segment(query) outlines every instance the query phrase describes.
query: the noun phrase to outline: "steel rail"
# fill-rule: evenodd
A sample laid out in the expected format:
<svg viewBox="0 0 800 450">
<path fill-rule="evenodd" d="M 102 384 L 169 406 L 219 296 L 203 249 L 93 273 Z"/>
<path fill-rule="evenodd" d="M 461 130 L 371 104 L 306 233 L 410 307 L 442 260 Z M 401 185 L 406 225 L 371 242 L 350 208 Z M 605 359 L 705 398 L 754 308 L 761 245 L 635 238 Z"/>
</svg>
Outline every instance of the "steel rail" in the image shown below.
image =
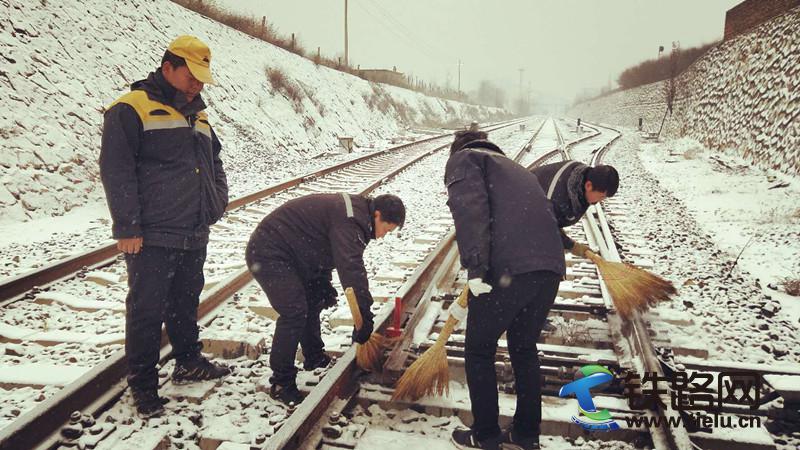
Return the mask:
<svg viewBox="0 0 800 450">
<path fill-rule="evenodd" d="M 453 268 L 459 268 L 457 247 L 455 243 L 455 231 L 451 230 L 428 256 L 401 288 L 398 293 L 406 320 L 403 332 L 394 348 L 389 352 L 381 378 L 383 382 L 392 381 L 407 360 L 409 347 L 415 330 L 426 310 L 436 286 L 453 272 Z M 315 448 L 320 436 L 320 424 L 315 421 L 331 410 L 339 413 L 350 402 L 357 392 L 353 375 L 355 372 L 354 349 L 352 348 L 344 354 L 318 387 L 324 386 L 337 392 L 313 390 L 300 407 L 268 442 L 265 448 L 270 449 Z M 389 303 L 376 316 L 376 332 L 383 332 L 388 325 L 388 320 L 396 305 Z M 532 144 L 541 130 L 544 120 L 532 137 L 516 154 L 514 159 L 518 160 Z M 304 407 L 303 415 L 298 415 Z M 333 374 L 333 379 L 327 380 Z"/>
<path fill-rule="evenodd" d="M 609 320 L 609 326 L 616 328 L 616 332 L 627 340 L 632 353 L 641 362 L 638 366 L 646 372 L 656 373 L 660 377 L 665 376 L 662 367 L 655 353 L 655 347 L 651 342 L 647 327 L 640 313 L 636 311 L 630 319 L 624 322 L 620 320 Z M 679 414 L 670 407 L 670 399 L 663 399 L 657 405 L 656 411 L 646 411 L 648 415 L 656 414 L 661 418 L 660 427 L 649 427 L 656 448 L 674 450 L 691 450 L 693 445 L 685 428 L 672 427 L 668 425 L 670 419 L 676 420 Z M 603 209 L 600 203 L 592 206 L 584 219 L 584 224 L 600 245 L 600 254 L 606 261 L 621 262 L 614 238 L 607 223 Z M 618 134 L 593 155 L 590 165 L 594 166 L 602 163 L 603 158 L 613 145 L 622 135 L 620 131 L 609 127 L 601 126 Z M 604 297 L 608 296 L 607 290 L 603 289 Z M 601 277 L 601 286 L 606 286 Z M 593 215 L 597 215 L 596 221 Z"/>
<path fill-rule="evenodd" d="M 59 440 L 58 431 L 68 420 L 73 411 L 89 410 L 93 415 L 97 415 L 118 399 L 124 392 L 126 385 L 123 380 L 127 371 L 127 364 L 123 349 L 114 353 L 97 366 L 7 426 L 0 430 L 0 450 L 28 448 L 51 448 L 56 446 Z M 201 324 L 207 324 L 211 322 L 225 301 L 251 281 L 252 276 L 247 269 L 242 269 L 229 277 L 226 281 L 215 287 L 202 297 L 198 309 L 198 319 Z M 446 144 L 422 154 L 383 175 L 375 182 L 360 193 L 366 195 L 410 166 L 432 154 L 447 147 Z M 162 330 L 161 362 L 165 361 L 171 353 L 171 346 L 167 344 L 166 333 Z M 524 120 L 516 120 L 503 124 L 493 125 L 492 131 L 515 125 Z M 354 165 L 367 158 L 363 157 L 344 165 L 338 164 L 339 169 L 348 165 Z M 327 168 L 322 170 L 330 173 L 338 169 Z M 417 143 L 410 143 L 396 148 L 404 148 Z M 435 138 L 430 138 L 423 141 L 427 142 Z"/>
<path fill-rule="evenodd" d="M 338 361 L 321 382 L 300 405 L 300 406 L 267 442 L 265 449 L 290 449 L 302 447 L 304 442 L 313 441 L 319 431 L 319 419 L 333 406 L 335 399 L 340 399 L 339 408 L 344 407 L 357 392 L 357 387 L 354 375 L 358 372 L 355 362 L 355 349 L 351 347 Z M 404 363 L 414 330 L 425 310 L 440 279 L 446 277 L 458 263 L 455 231 L 451 230 L 442 240 L 398 291 L 397 296 L 400 300 L 404 314 L 409 316 L 402 334 L 384 365 L 384 374 L 389 375 L 398 372 L 393 367 L 399 367 Z M 375 317 L 375 331 L 381 333 L 385 330 L 395 307 L 394 303 L 387 303 Z M 517 157 L 522 156 L 524 148 L 529 147 L 540 131 L 541 127 L 518 153 Z"/>
<path fill-rule="evenodd" d="M 414 288 L 418 291 L 425 291 L 421 299 L 413 299 L 417 302 L 403 299 L 404 310 L 408 318 L 404 332 L 404 338 L 390 354 L 384 367 L 384 374 L 395 374 L 402 370 L 408 355 L 408 350 L 414 330 L 420 319 L 424 314 L 427 303 L 422 303 L 429 299 L 432 286 L 438 284 L 437 280 L 430 280 L 427 288 L 421 285 Z M 321 424 L 295 429 L 296 431 L 309 432 L 305 439 L 283 440 L 276 443 L 280 446 L 270 445 L 266 448 L 282 448 L 280 444 L 292 443 L 285 448 L 317 448 L 322 438 L 320 432 Z M 527 169 L 531 169 L 557 156 L 568 156 L 568 149 L 581 142 L 601 134 L 599 131 L 592 135 L 564 144 L 563 138 L 556 124 L 557 135 L 559 140 L 558 148 L 542 155 L 529 165 Z M 344 395 L 340 395 L 337 403 L 327 403 L 314 417 L 322 417 L 325 412 L 332 412 L 341 413 L 352 401 L 357 392 L 355 381 L 351 382 L 350 388 Z M 451 232 L 445 240 L 450 246 L 439 246 L 436 251 L 432 252 L 429 258 L 441 257 L 445 253 L 454 260 L 451 254 L 457 255 L 457 249 Z M 601 150 L 595 153 L 595 158 L 602 157 L 611 146 L 619 137 L 618 135 L 610 142 L 605 144 Z M 664 435 L 657 430 L 655 439 L 659 444 L 656 448 L 688 448 L 683 446 L 672 447 L 661 445 L 662 442 L 669 442 L 669 438 L 658 439 L 657 435 Z M 387 305 L 382 312 L 381 321 L 382 325 L 393 307 Z M 347 354 L 350 367 L 354 364 L 352 360 L 354 353 L 352 349 Z M 525 152 L 525 148 L 517 154 L 515 159 L 519 159 Z M 605 241 L 599 243 L 606 248 Z M 388 377 L 384 376 L 382 381 L 386 382 Z M 446 272 L 438 268 L 440 274 Z M 530 146 L 534 136 L 526 147 Z M 652 344 L 650 348 L 652 353 Z"/>
<path fill-rule="evenodd" d="M 80 254 L 71 256 L 43 267 L 15 276 L 0 281 L 0 307 L 18 299 L 22 295 L 37 287 L 43 287 L 60 280 L 69 278 L 81 270 L 88 267 L 102 267 L 112 263 L 120 252 L 113 242 Z M 225 212 L 228 212 L 274 194 L 297 186 L 306 181 L 320 177 L 353 165 L 410 147 L 441 139 L 449 138 L 451 134 L 442 134 L 367 154 L 354 159 L 340 163 L 299 176 L 288 179 L 266 188 L 240 197 L 229 202 Z M 491 131 L 506 127 L 515 125 L 528 119 L 515 119 L 510 121 L 492 125 L 487 127 Z"/>
</svg>

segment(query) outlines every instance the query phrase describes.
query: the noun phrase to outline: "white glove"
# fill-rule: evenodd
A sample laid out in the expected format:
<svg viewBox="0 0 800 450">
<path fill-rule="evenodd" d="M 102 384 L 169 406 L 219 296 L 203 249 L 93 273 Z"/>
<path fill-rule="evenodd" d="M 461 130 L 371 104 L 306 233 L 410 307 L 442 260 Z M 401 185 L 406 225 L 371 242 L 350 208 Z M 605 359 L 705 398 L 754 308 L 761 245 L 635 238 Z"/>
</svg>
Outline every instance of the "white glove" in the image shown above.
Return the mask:
<svg viewBox="0 0 800 450">
<path fill-rule="evenodd" d="M 467 308 L 463 307 L 456 302 L 453 302 L 448 310 L 449 314 L 459 321 L 459 322 L 463 321 L 466 317 L 468 312 Z"/>
<path fill-rule="evenodd" d="M 475 278 L 468 280 L 468 284 L 470 292 L 475 296 L 479 296 L 483 294 L 491 292 L 492 286 L 483 282 L 483 280 L 479 278 Z"/>
</svg>

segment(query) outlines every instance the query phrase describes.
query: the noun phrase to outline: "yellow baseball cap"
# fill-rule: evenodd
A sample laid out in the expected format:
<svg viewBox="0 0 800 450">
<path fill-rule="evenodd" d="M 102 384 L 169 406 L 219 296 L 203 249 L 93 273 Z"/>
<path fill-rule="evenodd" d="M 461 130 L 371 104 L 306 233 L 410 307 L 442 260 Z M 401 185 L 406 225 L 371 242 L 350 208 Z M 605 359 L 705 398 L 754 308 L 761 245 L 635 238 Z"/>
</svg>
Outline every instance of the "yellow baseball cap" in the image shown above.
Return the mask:
<svg viewBox="0 0 800 450">
<path fill-rule="evenodd" d="M 189 70 L 196 79 L 204 83 L 215 85 L 217 84 L 212 77 L 210 69 L 211 55 L 209 47 L 197 38 L 189 35 L 182 35 L 172 41 L 167 50 L 175 55 L 185 59 Z"/>
</svg>

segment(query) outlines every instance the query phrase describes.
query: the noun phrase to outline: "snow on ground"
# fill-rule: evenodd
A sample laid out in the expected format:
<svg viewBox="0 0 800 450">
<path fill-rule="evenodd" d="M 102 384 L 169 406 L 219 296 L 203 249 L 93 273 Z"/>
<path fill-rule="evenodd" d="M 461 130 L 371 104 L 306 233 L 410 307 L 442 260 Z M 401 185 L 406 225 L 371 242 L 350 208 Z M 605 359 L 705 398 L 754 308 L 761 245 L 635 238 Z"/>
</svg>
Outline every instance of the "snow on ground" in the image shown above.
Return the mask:
<svg viewBox="0 0 800 450">
<path fill-rule="evenodd" d="M 0 277 L 40 266 L 38 259 L 57 259 L 70 246 L 85 251 L 87 241 L 108 239 L 108 232 L 94 225 L 108 218 L 97 169 L 103 109 L 129 89 L 128 85 L 152 72 L 170 41 L 179 34 L 192 33 L 208 42 L 214 56 L 213 72 L 220 86 L 209 86 L 204 92 L 211 121 L 223 144 L 223 156 L 232 198 L 354 155 L 337 156 L 339 135 L 353 137 L 357 153 L 379 150 L 398 138 L 412 137 L 411 124 L 460 125 L 475 120 L 487 122 L 505 111 L 428 97 L 413 91 L 372 83 L 322 66 L 207 19 L 166 0 L 137 1 L 69 0 L 58 2 L 28 2 L 5 0 L 0 2 L 0 15 L 10 22 L 0 30 L 0 85 L 5 95 L 0 96 L 0 201 L 0 250 L 4 255 Z M 267 80 L 267 68 L 281 70 L 301 95 L 295 102 Z M 46 220 L 75 210 L 71 219 L 44 224 L 38 222 L 22 234 L 20 223 L 36 218 Z M 85 216 L 86 228 L 81 229 L 73 219 Z"/>
<path fill-rule="evenodd" d="M 403 280 L 376 280 L 381 275 L 409 276 L 411 269 L 399 269 L 392 265 L 393 258 L 406 254 L 420 261 L 435 243 L 420 245 L 414 242 L 423 232 L 441 237 L 452 225 L 433 222 L 442 217 L 449 217 L 443 176 L 447 153 L 446 149 L 423 159 L 378 189 L 373 195 L 388 192 L 401 196 L 409 211 L 404 229 L 372 243 L 364 254 L 373 294 L 383 286 L 395 293 Z M 231 362 L 237 367 L 230 383 L 226 382 L 202 407 L 189 406 L 180 401 L 173 406 L 182 415 L 190 414 L 185 407 L 208 419 L 204 431 L 232 436 L 230 419 L 237 424 L 252 423 L 238 428 L 238 432 L 259 433 L 273 425 L 266 419 L 278 417 L 286 412 L 262 393 L 257 395 L 258 409 L 247 409 L 242 402 L 252 401 L 253 385 L 269 375 L 266 354 L 255 361 L 238 359 Z M 101 338 L 105 335 L 115 335 L 123 331 L 124 319 L 122 313 L 105 310 L 78 313 L 58 303 L 47 305 L 21 301 L 10 304 L 4 312 L 0 327 L 52 332 L 64 337 L 74 330 Z M 63 344 L 47 347 L 27 343 L 5 346 L 0 353 L 0 365 L 14 366 L 33 363 L 48 363 L 92 367 L 119 348 L 119 343 L 101 347 L 81 343 Z M 264 339 L 264 348 L 270 348 L 274 323 L 272 319 L 254 313 L 249 307 L 250 302 L 265 301 L 265 295 L 255 283 L 251 283 L 223 307 L 219 317 L 201 331 L 201 337 L 233 333 Z M 323 336 L 330 351 L 340 351 L 350 346 L 350 327 L 335 327 L 331 320 L 337 314 L 350 317 L 342 295 L 339 307 L 323 311 L 322 317 Z M 492 139 L 511 152 L 525 144 L 533 132 L 529 124 L 527 132 L 521 133 L 510 127 L 492 133 Z M 7 395 L 14 400 L 0 408 L 0 419 L 10 421 L 19 414 L 17 410 L 24 411 L 36 405 L 38 394 L 24 401 L 21 394 Z M 62 297 L 97 297 L 85 283 L 60 283 L 58 289 Z M 126 290 L 123 282 L 104 287 L 101 298 L 122 304 Z M 130 418 L 131 403 L 127 399 L 114 413 Z M 120 280 L 124 274 L 124 265 L 118 263 L 110 275 Z M 252 228 L 238 230 L 246 240 Z M 216 230 L 212 234 L 212 241 L 223 232 Z M 333 276 L 340 294 L 344 291 L 338 285 L 338 277 Z M 243 409 L 230 416 L 231 408 Z M 164 377 L 170 372 L 168 365 L 163 371 Z M 374 310 L 379 310 L 383 305 L 375 303 Z M 47 390 L 48 396 L 57 391 Z M 147 422 L 135 422 L 143 426 Z"/>
<path fill-rule="evenodd" d="M 782 310 L 778 317 L 784 316 L 796 325 L 800 325 L 800 299 L 775 290 L 785 278 L 800 279 L 800 178 L 788 176 L 778 172 L 756 168 L 742 158 L 709 150 L 690 138 L 659 144 L 644 144 L 640 155 L 645 168 L 679 199 L 685 203 L 692 216 L 720 249 L 733 256 L 740 255 L 738 265 L 758 279 L 766 295 L 771 295 L 781 302 Z"/>
<path fill-rule="evenodd" d="M 466 427 L 458 417 L 435 416 L 408 409 L 383 409 L 375 403 L 366 408 L 359 405 L 352 410 L 352 419 L 345 430 L 367 430 L 357 441 L 356 450 L 382 449 L 387 450 L 414 448 L 423 448 L 431 450 L 448 450 L 457 448 L 451 443 L 451 434 L 454 429 Z M 541 439 L 541 449 L 571 450 L 575 449 L 592 450 L 596 449 L 617 450 L 626 450 L 637 448 L 632 445 L 616 441 L 602 441 L 580 438 L 572 440 L 557 436 L 543 435 Z"/>
<path fill-rule="evenodd" d="M 797 268 L 799 250 L 797 238 L 798 227 L 795 220 L 764 220 L 764 212 L 776 211 L 775 216 L 779 217 L 797 203 L 784 193 L 796 190 L 796 180 L 790 180 L 790 187 L 770 190 L 767 174 L 740 164 L 740 160 L 690 147 L 693 159 L 669 155 L 669 149 L 686 149 L 686 143 L 641 147 L 638 134 L 627 131 L 606 158 L 606 162 L 616 166 L 621 176 L 619 198 L 625 201 L 630 210 L 624 219 L 610 217 L 611 224 L 623 229 L 630 227 L 642 233 L 644 246 L 653 252 L 654 272 L 671 279 L 679 289 L 679 295 L 672 302 L 661 304 L 656 310 L 663 320 L 653 317 L 651 323 L 669 342 L 693 344 L 709 352 L 709 359 L 759 363 L 800 363 L 800 341 L 795 313 L 799 298 L 788 298 L 785 307 L 776 302 L 776 291 L 766 288 L 768 281 Z M 669 324 L 668 319 L 688 316 L 695 322 L 690 326 Z M 749 236 L 758 233 L 735 268 L 734 262 Z M 737 225 L 744 228 L 743 232 L 734 231 Z"/>
<path fill-rule="evenodd" d="M 104 200 L 76 208 L 61 216 L 36 218 L 25 221 L 0 221 L 0 252 L 9 256 L 0 263 L 0 278 L 15 276 L 111 242 L 111 218 Z M 233 199 L 258 191 L 287 179 L 313 172 L 322 168 L 357 158 L 387 148 L 382 146 L 359 149 L 354 153 L 344 154 L 335 153 L 318 158 L 288 163 L 281 170 L 274 173 L 255 175 L 249 171 L 243 172 L 227 167 L 226 171 L 229 178 L 230 196 Z M 416 134 L 409 134 L 408 139 L 417 139 L 422 137 Z"/>
<path fill-rule="evenodd" d="M 378 188 L 372 195 L 391 193 L 401 197 L 407 209 L 407 217 L 403 229 L 391 233 L 381 240 L 372 241 L 366 248 L 364 259 L 373 295 L 379 291 L 392 296 L 403 283 L 403 279 L 411 274 L 411 269 L 403 269 L 393 264 L 393 260 L 402 259 L 421 261 L 436 243 L 425 245 L 415 242 L 424 234 L 433 234 L 438 241 L 452 226 L 449 210 L 446 206 L 446 190 L 443 182 L 444 170 L 448 155 L 446 149 L 423 159 L 399 174 L 388 183 Z M 214 321 L 210 327 L 212 330 L 227 331 L 259 332 L 265 336 L 267 345 L 271 345 L 272 321 L 256 315 L 240 301 L 227 304 L 224 308 L 222 318 Z M 344 331 L 344 335 L 335 325 L 343 320 L 350 320 L 350 315 L 338 277 L 335 273 L 332 282 L 340 294 L 338 307 L 324 310 L 321 316 L 323 336 L 329 350 L 340 350 L 350 345 L 349 326 Z M 511 153 L 515 152 L 529 140 L 534 130 L 529 124 L 526 132 L 521 133 L 510 127 L 491 133 L 489 138 Z M 256 284 L 251 284 L 240 296 L 241 301 L 265 301 L 266 297 Z M 379 311 L 384 305 L 376 302 L 373 306 L 373 312 Z M 400 278 L 395 280 L 390 279 L 396 275 Z M 537 123 L 542 119 L 534 119 Z"/>
</svg>

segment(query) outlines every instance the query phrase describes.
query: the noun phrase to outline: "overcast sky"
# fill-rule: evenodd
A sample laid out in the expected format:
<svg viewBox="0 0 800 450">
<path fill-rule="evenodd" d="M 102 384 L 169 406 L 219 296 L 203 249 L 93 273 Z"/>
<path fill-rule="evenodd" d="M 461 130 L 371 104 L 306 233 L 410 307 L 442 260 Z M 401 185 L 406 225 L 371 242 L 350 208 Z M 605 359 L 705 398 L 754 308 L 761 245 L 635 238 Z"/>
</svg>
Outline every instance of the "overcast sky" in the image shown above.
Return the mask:
<svg viewBox="0 0 800 450">
<path fill-rule="evenodd" d="M 393 68 L 445 86 L 456 87 L 458 80 L 458 59 L 462 61 L 461 86 L 464 91 L 475 90 L 481 79 L 489 79 L 505 87 L 511 97 L 518 97 L 520 68 L 524 69 L 522 90 L 527 91 L 529 84 L 536 97 L 558 97 L 570 101 L 585 88 L 597 88 L 614 83 L 622 70 L 643 60 L 656 57 L 659 45 L 669 49 L 672 41 L 678 41 L 686 48 L 720 39 L 723 33 L 725 12 L 742 0 L 483 0 L 348 0 L 350 62 L 363 68 Z M 344 0 L 216 0 L 217 4 L 248 15 L 265 16 L 282 34 L 296 33 L 305 48 L 315 51 L 318 45 L 324 55 L 335 56 L 344 54 Z"/>
</svg>

